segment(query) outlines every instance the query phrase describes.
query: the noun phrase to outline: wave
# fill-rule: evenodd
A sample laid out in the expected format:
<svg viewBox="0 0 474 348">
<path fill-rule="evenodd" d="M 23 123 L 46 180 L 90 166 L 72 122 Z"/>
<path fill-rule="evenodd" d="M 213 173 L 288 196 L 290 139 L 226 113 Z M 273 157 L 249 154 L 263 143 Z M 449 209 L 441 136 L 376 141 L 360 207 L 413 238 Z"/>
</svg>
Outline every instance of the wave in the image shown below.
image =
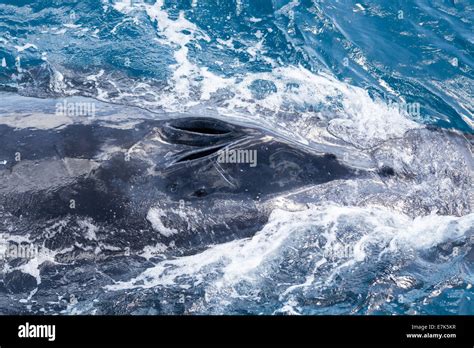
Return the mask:
<svg viewBox="0 0 474 348">
<path fill-rule="evenodd" d="M 375 129 L 380 129 L 379 117 L 392 125 L 408 124 L 397 115 L 401 113 L 412 121 L 452 127 L 471 132 L 473 115 L 469 95 L 444 88 L 451 85 L 466 91 L 472 89 L 472 61 L 467 53 L 473 49 L 466 31 L 470 23 L 468 7 L 460 3 L 455 9 L 457 28 L 453 33 L 443 2 L 436 2 L 431 9 L 423 1 L 399 7 L 383 3 L 351 5 L 345 2 L 335 5 L 320 1 L 262 1 L 257 5 L 249 1 L 231 1 L 223 5 L 200 1 L 180 5 L 166 4 L 162 1 L 151 2 L 102 1 L 92 0 L 78 4 L 53 6 L 49 3 L 35 4 L 26 2 L 24 6 L 2 5 L 0 14 L 7 26 L 2 49 L 5 65 L 1 72 L 0 83 L 4 90 L 16 90 L 24 95 L 53 96 L 83 95 L 126 105 L 136 105 L 158 111 L 204 112 L 209 107 L 218 109 L 221 113 L 250 118 L 259 117 L 277 127 L 284 127 L 297 120 L 323 121 L 328 118 L 349 118 L 342 128 L 353 122 L 366 126 L 372 123 L 358 119 L 373 119 Z M 409 72 L 403 61 L 420 60 L 425 71 Z M 419 104 L 421 111 L 415 113 L 405 112 L 399 105 Z M 367 34 L 381 47 L 381 55 L 371 51 Z M 32 30 L 21 25 L 20 18 L 31 24 Z M 386 22 L 383 27 L 377 25 L 382 19 Z M 59 43 L 68 41 L 72 44 L 64 46 Z M 439 47 L 449 47 L 446 53 Z M 410 34 L 409 28 L 418 35 Z M 389 36 L 391 47 L 386 41 Z"/>
<path fill-rule="evenodd" d="M 199 254 L 159 262 L 130 281 L 117 283 L 106 288 L 113 291 L 138 288 L 156 288 L 169 287 L 187 289 L 195 287 L 203 287 L 206 297 L 194 303 L 188 313 L 238 313 L 246 311 L 257 314 L 284 313 L 288 314 L 389 313 L 397 304 L 405 314 L 426 313 L 439 301 L 438 297 L 443 289 L 455 287 L 465 288 L 465 297 L 471 294 L 472 272 L 468 272 L 474 239 L 474 213 L 461 217 L 431 215 L 413 218 L 382 207 L 371 207 L 311 206 L 307 210 L 296 212 L 275 210 L 263 229 L 250 238 L 214 246 Z M 459 308 L 444 308 L 458 313 Z"/>
</svg>

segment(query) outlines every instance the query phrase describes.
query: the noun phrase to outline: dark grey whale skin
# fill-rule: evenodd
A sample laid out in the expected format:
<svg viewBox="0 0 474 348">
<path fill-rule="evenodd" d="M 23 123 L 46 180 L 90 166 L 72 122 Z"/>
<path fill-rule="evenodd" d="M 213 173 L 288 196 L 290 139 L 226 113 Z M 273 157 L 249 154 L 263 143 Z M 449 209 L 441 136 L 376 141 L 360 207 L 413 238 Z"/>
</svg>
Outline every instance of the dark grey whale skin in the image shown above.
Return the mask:
<svg viewBox="0 0 474 348">
<path fill-rule="evenodd" d="M 2 169 L 4 177 L 16 164 L 14 154 L 20 152 L 22 161 L 60 161 L 66 158 L 93 160 L 102 153 L 104 145 L 121 147 L 124 151 L 112 153 L 106 160 L 97 160 L 98 166 L 84 175 L 80 175 L 65 183 L 51 181 L 51 187 L 19 193 L 11 189 L 1 191 L 0 204 L 12 215 L 33 220 L 55 219 L 71 215 L 92 218 L 94 222 L 111 226 L 124 231 L 122 238 L 133 240 L 135 231 L 139 230 L 158 235 L 157 239 L 169 242 L 169 237 L 155 233 L 146 217 L 149 209 L 158 202 L 167 202 L 167 206 L 193 206 L 204 214 L 226 213 L 219 204 L 225 201 L 229 209 L 229 219 L 216 224 L 207 238 L 204 234 L 209 226 L 196 226 L 194 231 L 185 231 L 184 222 L 173 219 L 173 214 L 161 217 L 165 226 L 180 231 L 172 238 L 179 247 L 215 243 L 250 235 L 261 227 L 266 221 L 266 214 L 256 209 L 255 204 L 274 194 L 301 186 L 318 184 L 338 179 L 344 179 L 361 174 L 347 166 L 340 163 L 334 155 L 310 153 L 271 136 L 264 131 L 240 126 L 213 119 L 191 117 L 166 121 L 143 121 L 131 129 L 117 129 L 94 124 L 74 124 L 58 130 L 13 129 L 6 126 L 0 126 L 0 158 L 7 158 L 7 163 Z M 218 151 L 225 149 L 256 150 L 257 160 L 255 168 L 246 163 L 217 163 Z M 133 249 L 144 247 L 142 243 L 131 245 Z M 132 148 L 144 148 L 144 151 L 132 152 Z M 75 203 L 74 209 L 69 206 L 72 199 Z"/>
<path fill-rule="evenodd" d="M 4 260 L 15 270 L 0 275 L 0 312 L 5 314 L 36 313 L 57 313 L 67 308 L 69 296 L 73 295 L 80 301 L 101 298 L 99 313 L 135 313 L 133 307 L 120 309 L 103 298 L 105 285 L 135 277 L 160 259 L 195 253 L 213 244 L 251 236 L 267 222 L 270 209 L 265 209 L 265 202 L 276 194 L 308 185 L 315 185 L 335 180 L 375 174 L 353 169 L 343 164 L 333 154 L 312 152 L 283 140 L 264 130 L 232 124 L 215 119 L 190 117 L 166 121 L 142 120 L 131 129 L 122 129 L 99 124 L 74 124 L 58 129 L 17 129 L 0 124 L 0 160 L 7 160 L 0 167 L 0 234 L 25 235 L 34 244 L 55 252 L 54 263 L 46 261 L 39 266 L 39 279 L 15 269 L 29 260 L 16 258 Z M 257 151 L 256 167 L 252 167 L 247 163 L 218 163 L 218 150 L 226 148 Z M 152 225 L 148 216 L 150 208 L 159 208 L 162 227 L 176 232 L 167 235 Z M 159 243 L 167 247 L 163 254 L 148 259 L 140 256 L 145 248 Z M 95 238 L 90 239 L 80 221 L 85 219 L 96 226 Z M 18 301 L 36 289 L 35 301 L 29 309 Z M 178 313 L 180 309 L 173 307 L 162 311 Z M 21 162 L 14 161 L 17 153 L 21 153 Z M 76 203 L 71 209 L 71 200 Z"/>
</svg>

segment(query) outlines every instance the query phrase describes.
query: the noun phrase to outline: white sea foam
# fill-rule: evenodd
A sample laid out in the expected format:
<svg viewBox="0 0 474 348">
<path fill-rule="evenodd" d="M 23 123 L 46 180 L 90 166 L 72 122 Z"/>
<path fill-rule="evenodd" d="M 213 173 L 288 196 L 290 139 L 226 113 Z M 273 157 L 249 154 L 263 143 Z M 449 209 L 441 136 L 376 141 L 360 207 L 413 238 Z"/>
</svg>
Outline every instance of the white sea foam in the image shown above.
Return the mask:
<svg viewBox="0 0 474 348">
<path fill-rule="evenodd" d="M 163 0 L 159 0 L 152 6 L 148 6 L 146 10 L 151 19 L 155 21 L 158 27 L 159 33 L 165 37 L 168 44 L 177 48 L 174 52 L 174 57 L 177 63 L 172 66 L 174 87 L 173 93 L 168 96 L 172 99 L 164 101 L 173 105 L 184 100 L 189 100 L 190 94 L 195 88 L 201 88 L 201 100 L 206 100 L 220 88 L 228 85 L 233 79 L 224 79 L 212 73 L 205 67 L 200 67 L 189 60 L 188 55 L 189 50 L 187 46 L 192 40 L 202 39 L 210 42 L 210 38 L 193 23 L 187 20 L 184 15 L 184 12 L 180 12 L 179 17 L 175 20 L 170 19 L 167 12 L 163 8 Z"/>
<path fill-rule="evenodd" d="M 79 219 L 77 222 L 79 226 L 85 230 L 85 237 L 90 240 L 97 240 L 96 232 L 98 231 L 98 227 L 94 224 L 92 219 L 88 218 L 83 218 L 85 219 Z"/>
<path fill-rule="evenodd" d="M 28 43 L 22 46 L 15 46 L 15 48 L 18 52 L 22 52 L 30 48 L 36 49 L 37 51 L 38 47 L 37 46 L 31 43 Z"/>
<path fill-rule="evenodd" d="M 152 225 L 155 230 L 164 236 L 168 237 L 170 236 L 178 233 L 178 230 L 166 227 L 163 223 L 161 219 L 166 216 L 166 212 L 161 209 L 157 208 L 151 208 L 148 213 L 147 215 L 147 219 Z"/>
<path fill-rule="evenodd" d="M 419 127 L 415 122 L 410 120 L 398 110 L 379 100 L 372 99 L 364 89 L 344 83 L 325 73 L 316 74 L 302 67 L 289 66 L 277 68 L 270 72 L 249 74 L 239 83 L 234 85 L 235 95 L 226 106 L 227 110 L 221 108 L 221 113 L 228 113 L 228 109 L 235 110 L 241 109 L 249 112 L 254 116 L 258 116 L 262 109 L 278 111 L 283 109 L 288 105 L 306 105 L 310 107 L 316 105 L 326 105 L 327 109 L 318 114 L 328 122 L 328 129 L 342 139 L 361 147 L 370 147 L 388 139 L 402 136 L 407 130 Z M 277 91 L 258 101 L 253 99 L 250 85 L 256 80 L 262 80 L 271 81 L 276 87 Z M 289 127 L 296 132 L 302 132 L 298 127 L 292 127 L 290 123 Z M 342 105 L 338 108 L 334 108 L 334 104 Z M 290 84 L 293 88 L 287 88 Z"/>
<path fill-rule="evenodd" d="M 193 283 L 203 283 L 210 274 L 215 278 L 206 286 L 211 293 L 228 292 L 242 281 L 256 284 L 270 277 L 279 278 L 273 272 L 279 272 L 282 264 L 296 262 L 312 265 L 307 271 L 306 280 L 296 287 L 313 287 L 317 284 L 330 283 L 338 272 L 365 262 L 375 265 L 380 258 L 389 253 L 409 259 L 415 257 L 416 253 L 441 244 L 445 242 L 467 237 L 474 232 L 474 213 L 461 217 L 431 215 L 414 218 L 380 207 L 351 207 L 329 206 L 321 207 L 313 206 L 304 211 L 290 212 L 278 209 L 273 212 L 264 228 L 251 238 L 214 246 L 198 254 L 160 262 L 134 279 L 109 286 L 108 290 L 178 285 L 183 276 L 191 277 Z M 320 279 L 314 275 L 322 265 L 329 266 L 330 272 Z M 292 250 L 302 254 L 306 250 L 305 256 L 292 254 Z M 292 288 L 287 287 L 286 293 L 292 292 Z M 339 252 L 347 249 L 351 252 Z M 319 237 L 324 237 L 322 243 Z M 309 257 L 312 261 L 304 260 Z"/>
<path fill-rule="evenodd" d="M 45 262 L 55 263 L 55 256 L 57 252 L 51 250 L 42 245 L 40 245 L 31 240 L 29 235 L 22 236 L 6 234 L 0 234 L 0 253 L 1 257 L 8 256 L 8 251 L 13 245 L 17 245 L 25 250 L 25 254 L 23 256 L 18 248 L 17 257 L 26 257 L 26 261 L 15 267 L 13 267 L 8 263 L 3 264 L 2 273 L 6 273 L 14 270 L 18 270 L 32 276 L 36 279 L 38 285 L 41 283 L 40 270 L 40 266 Z"/>
<path fill-rule="evenodd" d="M 281 119 L 280 114 L 283 109 L 294 108 L 303 115 L 299 119 L 305 119 L 304 114 L 311 115 L 315 114 L 324 120 L 330 132 L 334 135 L 361 148 L 372 147 L 387 139 L 402 136 L 406 130 L 420 126 L 412 121 L 401 111 L 391 107 L 383 101 L 374 99 L 363 89 L 338 80 L 328 73 L 311 71 L 301 66 L 281 66 L 266 55 L 262 47 L 262 37 L 258 35 L 253 45 L 250 42 L 244 50 L 254 59 L 258 57 L 265 60 L 273 67 L 272 71 L 264 72 L 249 72 L 237 74 L 232 77 L 224 77 L 193 61 L 189 51 L 191 45 L 200 50 L 200 40 L 210 41 L 208 35 L 200 28 L 186 18 L 184 11 L 181 11 L 176 19 L 172 19 L 164 8 L 164 2 L 160 0 L 153 5 L 141 4 L 150 18 L 156 23 L 160 43 L 169 45 L 174 51 L 175 64 L 171 66 L 172 76 L 168 83 L 171 87 L 155 93 L 153 87 L 143 83 L 143 88 L 136 88 L 133 93 L 121 93 L 121 98 L 140 98 L 144 92 L 148 97 L 141 101 L 148 107 L 162 109 L 172 112 L 190 110 L 200 104 L 213 103 L 213 97 L 218 99 L 221 91 L 229 92 L 225 100 L 220 100 L 218 109 L 221 115 L 229 117 L 246 117 L 255 121 L 259 119 L 266 123 L 271 123 L 273 127 L 285 129 L 301 137 L 311 137 L 313 124 L 302 125 L 292 120 Z M 263 80 L 273 84 L 276 89 L 261 98 L 255 98 L 252 91 L 252 84 L 258 80 Z M 235 48 L 231 41 L 224 41 L 219 39 L 222 49 L 230 49 L 242 53 L 242 48 Z M 117 1 L 116 8 L 125 13 L 130 14 L 129 8 Z M 299 2 L 293 1 L 288 8 L 283 8 L 279 11 L 288 11 Z M 107 100 L 108 94 L 104 93 L 100 97 Z"/>
</svg>

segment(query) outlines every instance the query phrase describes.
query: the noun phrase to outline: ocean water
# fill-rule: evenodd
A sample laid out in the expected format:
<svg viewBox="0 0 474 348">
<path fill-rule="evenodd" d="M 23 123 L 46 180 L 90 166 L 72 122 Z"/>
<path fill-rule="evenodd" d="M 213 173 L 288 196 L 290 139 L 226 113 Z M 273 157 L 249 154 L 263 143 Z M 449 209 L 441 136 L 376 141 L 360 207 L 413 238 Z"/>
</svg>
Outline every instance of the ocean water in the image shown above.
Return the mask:
<svg viewBox="0 0 474 348">
<path fill-rule="evenodd" d="M 59 288 L 43 280 L 45 262 L 62 265 L 57 256 L 70 249 L 47 248 L 47 253 L 21 264 L 3 263 L 4 276 L 18 270 L 31 275 L 36 283 L 27 292 L 0 290 L 2 313 L 265 314 L 474 314 L 474 223 L 472 181 L 472 138 L 474 123 L 474 4 L 468 0 L 358 1 L 290 0 L 192 0 L 185 1 L 117 0 L 52 1 L 0 0 L 0 122 L 19 129 L 29 128 L 14 116 L 54 112 L 55 104 L 64 100 L 96 103 L 99 116 L 123 113 L 122 119 L 162 119 L 180 114 L 208 117 L 263 127 L 298 145 L 313 148 L 332 145 L 352 154 L 345 160 L 365 166 L 365 162 L 390 165 L 408 181 L 394 184 L 389 200 L 376 194 L 393 183 L 376 181 L 364 184 L 349 180 L 310 194 L 293 192 L 272 199 L 268 222 L 252 236 L 209 246 L 204 250 L 187 255 L 167 255 L 170 245 L 157 242 L 132 251 L 133 258 L 122 262 L 124 277 L 95 281 L 78 276 L 61 279 Z M 85 233 L 90 237 L 74 246 L 86 250 L 105 242 L 96 236 L 105 227 L 85 216 L 69 216 L 64 220 L 43 222 L 58 233 Z M 2 211 L 1 233 L 12 240 L 34 241 L 21 223 Z M 147 214 L 157 233 L 166 234 L 167 229 L 161 222 L 163 211 L 155 207 Z M 65 125 L 57 121 L 32 128 L 53 128 Z M 92 284 L 93 293 L 80 289 L 80 284 Z M 72 291 L 76 300 L 68 302 Z"/>
<path fill-rule="evenodd" d="M 352 113 L 343 102 L 359 108 L 370 108 L 366 105 L 354 105 L 361 97 L 353 87 L 363 88 L 372 99 L 402 103 L 420 103 L 420 111 L 411 116 L 417 121 L 472 132 L 473 107 L 473 4 L 467 1 L 302 1 L 123 1 L 1 1 L 1 51 L 2 65 L 0 80 L 2 90 L 33 96 L 83 95 L 129 105 L 137 105 L 159 111 L 188 110 L 199 104 L 222 108 L 226 111 L 276 114 L 280 111 L 293 110 L 309 113 L 325 111 Z"/>
</svg>

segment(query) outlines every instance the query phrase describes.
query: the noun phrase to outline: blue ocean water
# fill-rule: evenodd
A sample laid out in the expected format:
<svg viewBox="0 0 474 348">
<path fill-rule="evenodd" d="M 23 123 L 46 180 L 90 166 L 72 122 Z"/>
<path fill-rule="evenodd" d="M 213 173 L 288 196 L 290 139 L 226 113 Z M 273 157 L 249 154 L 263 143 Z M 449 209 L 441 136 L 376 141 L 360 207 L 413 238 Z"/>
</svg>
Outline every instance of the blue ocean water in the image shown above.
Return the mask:
<svg viewBox="0 0 474 348">
<path fill-rule="evenodd" d="M 406 131 L 432 124 L 472 138 L 474 122 L 474 2 L 467 0 L 178 0 L 0 0 L 0 115 L 9 127 L 26 127 L 10 116 L 54 112 L 55 101 L 97 101 L 98 113 L 150 118 L 179 113 L 253 122 L 308 147 L 320 142 L 349 148 L 362 167 L 368 157 L 378 164 L 391 163 L 402 174 L 395 184 L 375 179 L 370 184 L 348 181 L 303 197 L 282 196 L 275 200 L 269 222 L 251 238 L 213 245 L 203 252 L 182 257 L 167 257 L 171 245 L 151 244 L 135 252 L 141 257 L 99 266 L 97 280 L 84 279 L 96 269 L 89 265 L 61 269 L 66 275 L 56 284 L 47 283 L 56 275 L 40 262 L 17 267 L 34 276 L 43 287 L 25 301 L 12 295 L 7 300 L 0 286 L 0 309 L 9 308 L 15 313 L 252 314 L 473 314 L 473 217 L 471 163 L 465 160 L 465 143 L 434 132 L 402 139 Z M 112 239 L 94 240 L 107 229 L 87 217 L 70 215 L 62 221 L 45 221 L 48 230 L 61 234 L 65 225 L 86 252 Z M 147 213 L 147 219 L 161 225 L 160 201 Z M 17 232 L 14 218 L 7 214 L 0 231 Z M 53 257 L 72 251 L 73 242 L 62 250 L 52 249 Z M 393 184 L 395 195 L 383 196 L 383 189 Z M 79 303 L 66 303 L 73 288 Z M 189 210 L 189 225 L 197 213 Z M 62 297 L 52 303 L 51 293 Z M 376 206 L 365 205 L 365 198 Z"/>
<path fill-rule="evenodd" d="M 363 1 L 270 0 L 254 1 L 158 1 L 125 0 L 121 1 L 90 0 L 84 1 L 2 1 L 0 5 L 0 59 L 4 59 L 0 74 L 0 89 L 31 96 L 85 95 L 121 103 L 145 106 L 154 110 L 181 108 L 203 103 L 231 108 L 237 103 L 227 103 L 237 92 L 231 86 L 245 80 L 253 80 L 242 87 L 251 92 L 246 104 L 274 95 L 285 99 L 285 90 L 298 88 L 298 80 L 277 85 L 264 75 L 291 66 L 300 66 L 312 73 L 325 72 L 351 85 L 364 88 L 374 98 L 401 103 L 419 103 L 419 112 L 412 116 L 416 121 L 473 132 L 474 5 L 469 0 Z M 303 97 L 290 106 L 297 110 L 319 109 L 321 101 Z M 281 104 L 271 104 L 267 108 L 280 108 Z M 181 77 L 174 76 L 178 69 Z M 183 95 L 183 88 L 189 88 Z"/>
</svg>

